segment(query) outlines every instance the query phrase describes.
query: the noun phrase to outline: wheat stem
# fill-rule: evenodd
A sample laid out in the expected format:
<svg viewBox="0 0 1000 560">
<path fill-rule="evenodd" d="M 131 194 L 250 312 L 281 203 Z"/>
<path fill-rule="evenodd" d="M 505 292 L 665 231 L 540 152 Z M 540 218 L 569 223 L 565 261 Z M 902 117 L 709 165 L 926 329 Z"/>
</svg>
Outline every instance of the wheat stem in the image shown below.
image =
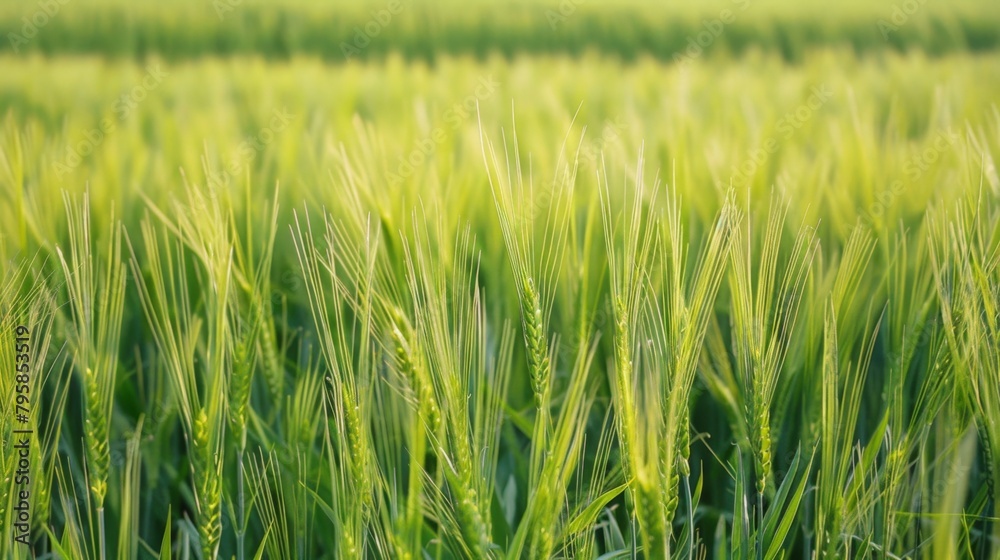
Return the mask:
<svg viewBox="0 0 1000 560">
<path fill-rule="evenodd" d="M 99 542 L 100 558 L 103 560 L 107 558 L 106 547 L 105 515 L 104 507 L 98 507 L 97 509 L 99 529 Z"/>
<path fill-rule="evenodd" d="M 238 519 L 235 524 L 236 528 L 237 544 L 237 560 L 245 560 L 245 543 L 246 527 L 244 522 L 245 518 L 244 474 L 243 469 L 244 446 L 242 444 L 237 451 L 237 482 L 238 504 Z"/>
</svg>

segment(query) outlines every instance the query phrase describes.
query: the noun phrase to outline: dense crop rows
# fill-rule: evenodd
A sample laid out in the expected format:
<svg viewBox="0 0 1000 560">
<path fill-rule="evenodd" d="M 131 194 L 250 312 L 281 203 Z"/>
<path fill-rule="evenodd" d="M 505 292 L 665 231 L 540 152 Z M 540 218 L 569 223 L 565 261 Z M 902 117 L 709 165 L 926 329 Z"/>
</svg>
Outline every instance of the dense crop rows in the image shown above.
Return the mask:
<svg viewBox="0 0 1000 560">
<path fill-rule="evenodd" d="M 503 2 L 499 0 L 453 1 L 374 0 L 320 3 L 303 0 L 182 0 L 166 3 L 119 0 L 47 0 L 27 5 L 14 0 L 0 1 L 0 28 L 6 32 L 0 53 L 93 54 L 121 58 L 142 57 L 154 53 L 173 60 L 212 55 L 251 54 L 280 60 L 297 55 L 317 56 L 333 62 L 382 58 L 388 53 L 403 52 L 408 58 L 431 61 L 446 55 L 472 55 L 482 57 L 497 51 L 506 55 L 580 54 L 591 50 L 629 60 L 648 55 L 667 62 L 709 52 L 714 56 L 764 50 L 797 61 L 813 47 L 836 44 L 864 53 L 917 50 L 938 55 L 952 52 L 989 51 L 1000 46 L 1000 14 L 988 0 L 866 2 L 859 0 L 840 1 L 835 8 L 819 3 L 790 3 L 783 0 L 714 0 L 676 5 L 652 0 L 629 0 L 605 4 L 583 0 Z"/>
<path fill-rule="evenodd" d="M 946 48 L 933 47 L 935 19 L 922 11 L 906 33 L 929 48 L 903 54 L 850 34 L 851 20 L 809 15 L 848 45 L 808 49 L 819 30 L 784 50 L 781 24 L 757 14 L 744 31 L 776 46 L 743 53 L 737 26 L 720 35 L 720 51 L 672 64 L 672 43 L 637 49 L 644 54 L 625 66 L 614 34 L 631 26 L 607 23 L 608 36 L 588 32 L 604 8 L 586 5 L 566 24 L 609 55 L 543 55 L 551 49 L 523 43 L 532 57 L 481 56 L 466 40 L 497 47 L 547 21 L 505 14 L 490 36 L 442 33 L 432 65 L 397 54 L 328 66 L 335 37 L 282 52 L 268 46 L 268 21 L 247 5 L 227 20 L 160 21 L 152 3 L 119 25 L 126 37 L 148 36 L 159 56 L 87 23 L 87 12 L 66 12 L 31 43 L 34 53 L 0 56 L 0 475 L 0 556 L 87 558 L 559 558 L 1000 557 L 1000 175 L 999 54 L 959 52 L 975 42 L 950 33 Z M 31 549 L 17 542 L 23 428 L 32 431 L 27 453 Z M 231 33 L 263 57 L 196 58 L 230 52 L 217 33 Z M 400 33 L 369 53 L 420 39 L 412 20 L 400 19 Z M 438 15 L 448 29 L 497 7 L 485 2 L 466 14 Z M 125 58 L 39 55 L 72 50 L 115 55 Z M 968 10 L 958 27 L 989 22 Z M 28 378 L 12 371 L 29 362 Z"/>
</svg>

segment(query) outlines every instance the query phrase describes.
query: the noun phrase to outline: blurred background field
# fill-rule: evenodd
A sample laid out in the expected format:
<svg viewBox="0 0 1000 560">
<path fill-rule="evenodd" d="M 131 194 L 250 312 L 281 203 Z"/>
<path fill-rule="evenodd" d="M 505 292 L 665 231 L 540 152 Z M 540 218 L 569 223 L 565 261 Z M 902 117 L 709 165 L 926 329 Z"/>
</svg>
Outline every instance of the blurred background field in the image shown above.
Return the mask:
<svg viewBox="0 0 1000 560">
<path fill-rule="evenodd" d="M 712 21 L 723 21 L 724 33 L 713 32 L 711 51 L 713 55 L 737 55 L 754 50 L 772 51 L 787 59 L 797 59 L 811 48 L 839 44 L 861 53 L 918 50 L 937 55 L 957 51 L 989 51 L 1000 46 L 1000 12 L 990 0 L 960 0 L 952 2 L 917 0 L 902 2 L 850 0 L 833 5 L 819 2 L 789 2 L 785 0 L 713 0 L 706 2 L 662 2 L 639 0 L 605 3 L 582 0 L 504 2 L 496 0 L 414 2 L 410 0 L 314 3 L 303 0 L 180 0 L 168 3 L 115 0 L 52 0 L 54 17 L 38 16 L 44 2 L 0 1 L 0 27 L 25 39 L 3 42 L 0 52 L 60 54 L 92 54 L 129 59 L 155 53 L 169 60 L 216 55 L 247 54 L 283 59 L 304 54 L 335 62 L 347 58 L 381 58 L 394 51 L 406 57 L 431 61 L 445 55 L 489 56 L 492 52 L 507 56 L 539 54 L 579 54 L 592 51 L 629 60 L 647 56 L 666 61 L 689 47 L 687 39 L 712 28 Z M 394 6 L 383 24 L 373 15 L 390 7 Z M 29 22 L 34 18 L 43 23 L 34 38 Z M 357 32 L 370 24 L 370 44 L 363 45 L 367 36 Z"/>
<path fill-rule="evenodd" d="M 428 182 L 456 192 L 451 204 L 480 204 L 480 123 L 489 136 L 516 127 L 523 152 L 530 153 L 534 176 L 553 175 L 560 155 L 582 150 L 580 181 L 593 182 L 602 163 L 624 175 L 642 152 L 650 172 L 674 176 L 707 218 L 719 208 L 721 194 L 731 183 L 766 193 L 777 183 L 785 190 L 809 189 L 810 214 L 799 217 L 836 216 L 837 235 L 847 236 L 854 217 L 895 180 L 908 177 L 905 165 L 934 142 L 942 131 L 973 134 L 992 147 L 996 92 L 1000 91 L 997 54 L 928 56 L 917 53 L 858 58 L 846 49 L 813 50 L 802 64 L 790 64 L 773 55 L 697 63 L 687 69 L 646 58 L 626 67 L 606 56 L 491 58 L 445 58 L 433 67 L 401 58 L 329 66 L 309 57 L 283 63 L 243 57 L 167 63 L 155 57 L 143 62 L 85 57 L 4 57 L 0 101 L 6 106 L 4 139 L 10 166 L 17 166 L 27 204 L 51 188 L 82 188 L 89 181 L 115 199 L 118 208 L 139 208 L 140 196 L 164 203 L 183 179 L 209 187 L 209 179 L 235 160 L 240 170 L 224 187 L 238 193 L 248 172 L 255 194 L 266 197 L 278 182 L 313 203 L 336 203 L 335 173 L 341 159 L 361 160 L 366 176 L 390 190 L 411 189 L 413 195 L 384 202 L 413 205 Z M 266 129 L 277 111 L 290 114 L 287 126 L 249 157 L 239 152 L 240 143 Z M 916 189 L 893 209 L 906 222 L 919 217 L 935 189 Z M 748 174 L 740 171 L 754 151 L 771 138 L 777 141 L 777 154 Z M 828 99 L 801 121 L 793 115 L 818 87 L 829 91 Z M 166 76 L 139 100 L 127 101 L 151 69 L 159 68 Z M 32 245 L 55 234 L 61 216 L 52 214 L 35 239 L 15 237 Z M 949 146 L 928 174 L 945 174 L 960 148 Z M 9 207 L 8 229 L 26 220 L 14 205 Z M 412 167 L 403 185 L 392 184 L 393 175 Z M 437 128 L 445 132 L 441 141 L 426 142 Z M 111 133 L 101 131 L 102 118 L 113 122 Z M 424 162 L 405 166 L 415 151 Z M 945 177 L 923 178 L 933 184 Z"/>
<path fill-rule="evenodd" d="M 999 558 L 1000 310 L 1000 10 L 987 0 L 814 3 L 756 0 L 671 4 L 650 1 L 394 2 L 42 0 L 1 2 L 0 53 L 0 358 L 13 364 L 15 323 L 30 320 L 39 339 L 35 427 L 44 436 L 33 450 L 32 550 L 0 541 L 0 556 L 19 558 L 288 558 L 660 558 L 924 558 Z M 96 346 L 111 388 L 101 394 L 80 344 L 101 313 L 80 313 L 73 305 L 96 305 L 122 274 L 121 333 Z M 789 348 L 773 373 L 774 395 L 760 390 L 764 345 Z M 10 442 L 15 384 L 1 379 L 3 437 Z M 623 315 L 621 277 L 633 268 L 639 311 Z M 519 269 L 518 246 L 562 248 Z M 514 219 L 503 214 L 503 189 L 526 196 Z M 711 290 L 696 273 L 706 261 L 720 270 Z M 64 264 L 88 231 L 94 250 Z M 10 499 L 0 505 L 0 528 L 13 532 Z M 617 375 L 634 367 L 630 406 Z M 5 443 L 0 465 L 9 471 L 15 457 Z M 541 370 L 550 373 L 550 394 L 538 389 Z M 103 471 L 109 491 L 93 489 Z"/>
<path fill-rule="evenodd" d="M 93 196 L 107 196 L 135 227 L 143 213 L 143 198 L 165 204 L 185 181 L 238 194 L 248 178 L 255 197 L 268 197 L 278 182 L 289 200 L 330 207 L 337 205 L 336 170 L 350 160 L 381 188 L 396 215 L 440 189 L 459 220 L 469 219 L 465 210 L 490 213 L 482 201 L 480 130 L 493 136 L 515 128 L 537 179 L 554 175 L 560 156 L 582 152 L 579 181 L 593 184 L 602 165 L 620 176 L 631 176 L 639 152 L 646 158 L 646 172 L 674 178 L 703 220 L 717 211 L 727 187 L 752 188 L 758 199 L 775 187 L 804 204 L 795 217 L 811 221 L 824 217 L 822 228 L 833 228 L 831 242 L 847 237 L 856 217 L 875 204 L 894 181 L 909 178 L 907 165 L 935 144 L 942 132 L 974 134 L 986 146 L 995 147 L 996 94 L 1000 89 L 999 59 L 996 54 L 931 58 L 917 52 L 859 59 L 843 49 L 814 51 L 799 65 L 772 56 L 697 64 L 688 70 L 646 59 L 625 67 L 609 57 L 522 57 L 512 61 L 445 58 L 433 67 L 395 56 L 383 61 L 329 66 L 313 58 L 274 63 L 260 58 L 221 58 L 173 63 L 74 58 L 4 57 L 0 101 L 9 108 L 4 118 L 5 182 L 22 184 L 22 189 L 7 190 L 4 220 L 8 249 L 37 250 L 59 235 L 60 213 L 37 213 L 59 189 L 79 190 L 90 183 Z M 890 228 L 894 222 L 919 220 L 928 203 L 942 191 L 917 187 L 896 201 L 877 225 Z M 975 171 L 954 167 L 961 160 L 959 146 L 949 146 L 920 179 L 931 186 Z M 276 113 L 289 114 L 288 124 L 250 154 L 239 151 L 242 142 L 268 128 Z M 800 122 L 793 115 L 818 87 L 830 92 L 828 101 Z M 128 98 L 154 66 L 165 74 L 163 81 L 131 103 Z M 748 160 L 769 138 L 777 141 L 777 152 L 760 166 Z M 105 118 L 113 123 L 113 131 L 101 130 Z M 483 215 L 483 235 L 493 226 Z M 444 131 L 440 143 L 432 138 L 435 130 Z M 607 75 L 615 75 L 614 87 L 607 87 Z M 237 173 L 225 172 L 235 162 Z"/>
</svg>

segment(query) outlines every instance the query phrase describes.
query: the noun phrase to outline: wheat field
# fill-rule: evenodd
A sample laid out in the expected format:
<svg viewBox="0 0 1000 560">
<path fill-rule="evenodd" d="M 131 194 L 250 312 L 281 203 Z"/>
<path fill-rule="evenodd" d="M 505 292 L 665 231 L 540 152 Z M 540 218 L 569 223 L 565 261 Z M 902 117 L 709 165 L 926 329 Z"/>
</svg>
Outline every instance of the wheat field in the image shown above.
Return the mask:
<svg viewBox="0 0 1000 560">
<path fill-rule="evenodd" d="M 139 3 L 110 0 L 53 0 L 48 4 L 0 3 L 7 43 L 0 51 L 0 475 L 0 554 L 3 558 L 398 559 L 1000 558 L 1000 115 L 1000 27 L 988 2 L 845 4 L 837 14 L 776 0 L 720 2 L 673 8 L 637 0 L 623 6 L 574 2 L 373 3 L 327 8 L 293 0 Z"/>
</svg>

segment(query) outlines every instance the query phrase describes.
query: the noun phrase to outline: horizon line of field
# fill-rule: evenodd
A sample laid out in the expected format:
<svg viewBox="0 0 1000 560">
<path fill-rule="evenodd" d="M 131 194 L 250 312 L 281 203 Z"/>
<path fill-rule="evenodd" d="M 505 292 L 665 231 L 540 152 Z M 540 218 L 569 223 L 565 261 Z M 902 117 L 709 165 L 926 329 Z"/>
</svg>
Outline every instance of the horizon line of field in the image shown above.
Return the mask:
<svg viewBox="0 0 1000 560">
<path fill-rule="evenodd" d="M 526 19 L 504 18 L 506 12 L 473 14 L 464 20 L 413 7 L 412 0 L 390 0 L 376 9 L 348 15 L 319 14 L 312 18 L 288 9 L 273 13 L 259 11 L 238 0 L 213 0 L 214 17 L 206 17 L 194 28 L 120 10 L 67 13 L 72 0 L 42 0 L 20 11 L 0 13 L 0 28 L 6 31 L 0 54 L 41 54 L 45 57 L 69 53 L 105 56 L 112 59 L 157 56 L 170 60 L 212 56 L 255 55 L 270 59 L 285 59 L 308 54 L 325 60 L 342 62 L 400 56 L 404 59 L 434 61 L 438 56 L 507 57 L 560 54 L 576 57 L 592 52 L 628 61 L 643 58 L 679 61 L 704 54 L 738 56 L 754 51 L 775 52 L 788 61 L 798 61 L 805 53 L 818 49 L 841 48 L 863 53 L 920 51 L 931 57 L 957 52 L 984 52 L 1000 50 L 1000 18 L 983 13 L 927 13 L 924 0 L 903 0 L 883 12 L 833 17 L 829 14 L 794 15 L 762 12 L 751 0 L 731 0 L 722 10 L 700 14 L 642 13 L 625 10 L 580 10 L 583 0 L 564 0 L 556 7 L 534 10 Z"/>
</svg>

